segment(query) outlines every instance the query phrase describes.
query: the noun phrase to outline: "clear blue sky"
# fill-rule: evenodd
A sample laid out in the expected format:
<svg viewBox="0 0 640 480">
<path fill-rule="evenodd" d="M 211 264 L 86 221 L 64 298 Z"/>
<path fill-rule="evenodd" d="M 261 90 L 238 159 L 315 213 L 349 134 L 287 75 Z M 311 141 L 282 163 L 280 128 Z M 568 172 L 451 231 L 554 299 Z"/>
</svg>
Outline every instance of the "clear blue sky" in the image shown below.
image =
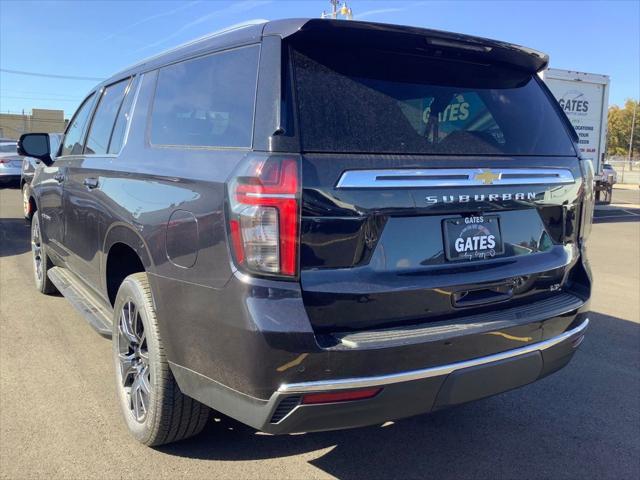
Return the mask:
<svg viewBox="0 0 640 480">
<path fill-rule="evenodd" d="M 0 68 L 59 75 L 104 78 L 141 59 L 223 27 L 251 19 L 274 19 L 288 17 L 316 17 L 330 5 L 327 0 L 285 1 L 279 0 L 216 1 L 212 0 L 161 1 L 47 1 L 37 2 L 0 0 Z M 351 0 L 349 4 L 357 19 L 419 26 L 478 35 L 516 43 L 544 51 L 551 56 L 551 67 L 611 75 L 610 104 L 622 104 L 626 98 L 638 98 L 640 87 L 640 4 L 637 0 L 590 2 L 566 1 L 371 1 Z M 71 115 L 84 95 L 97 81 L 60 79 L 20 75 L 0 72 L 0 111 L 18 112 L 35 108 L 59 108 Z"/>
</svg>

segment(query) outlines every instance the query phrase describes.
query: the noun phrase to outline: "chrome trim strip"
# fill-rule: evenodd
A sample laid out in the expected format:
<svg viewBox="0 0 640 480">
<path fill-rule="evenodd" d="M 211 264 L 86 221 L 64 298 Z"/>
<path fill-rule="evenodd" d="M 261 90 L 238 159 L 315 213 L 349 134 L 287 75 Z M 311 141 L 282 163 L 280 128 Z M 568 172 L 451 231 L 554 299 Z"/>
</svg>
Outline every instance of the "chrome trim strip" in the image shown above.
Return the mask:
<svg viewBox="0 0 640 480">
<path fill-rule="evenodd" d="M 296 199 L 295 194 L 277 193 L 265 193 L 249 192 L 244 194 L 248 197 L 261 198 L 277 198 L 292 199 Z"/>
<path fill-rule="evenodd" d="M 344 172 L 336 185 L 337 189 L 394 188 L 488 186 L 523 185 L 550 184 L 571 184 L 576 181 L 572 173 L 569 169 L 536 168 L 518 169 L 514 168 L 492 169 L 396 169 L 374 170 L 349 170 Z"/>
<path fill-rule="evenodd" d="M 120 150 L 117 155 L 119 155 L 124 147 L 127 143 L 132 123 L 133 123 L 133 115 L 135 114 L 139 95 L 143 81 L 144 81 L 145 73 L 140 73 L 138 80 L 132 101 L 129 112 L 129 118 L 127 119 L 127 123 L 125 132 Z"/>
<path fill-rule="evenodd" d="M 550 339 L 511 350 L 487 356 L 465 361 L 418 370 L 384 375 L 377 376 L 306 382 L 281 385 L 276 392 L 289 394 L 298 393 L 321 392 L 335 390 L 362 388 L 380 386 L 447 375 L 457 370 L 486 364 L 507 359 L 532 352 L 546 350 L 584 331 L 590 322 L 588 318 L 582 323 L 576 327 Z"/>
</svg>

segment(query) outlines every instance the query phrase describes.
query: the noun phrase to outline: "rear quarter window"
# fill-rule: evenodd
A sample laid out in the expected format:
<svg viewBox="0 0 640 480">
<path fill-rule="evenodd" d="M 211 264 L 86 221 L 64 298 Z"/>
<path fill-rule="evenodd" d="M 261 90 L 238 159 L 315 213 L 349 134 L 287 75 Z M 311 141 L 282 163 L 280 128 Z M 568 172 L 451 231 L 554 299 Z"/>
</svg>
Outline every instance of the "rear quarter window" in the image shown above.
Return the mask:
<svg viewBox="0 0 640 480">
<path fill-rule="evenodd" d="M 155 145 L 195 146 L 200 147 L 230 147 L 249 148 L 252 143 L 254 104 L 255 100 L 259 51 L 259 45 L 252 45 L 209 55 L 177 63 L 159 69 L 151 119 L 150 142 Z"/>
</svg>

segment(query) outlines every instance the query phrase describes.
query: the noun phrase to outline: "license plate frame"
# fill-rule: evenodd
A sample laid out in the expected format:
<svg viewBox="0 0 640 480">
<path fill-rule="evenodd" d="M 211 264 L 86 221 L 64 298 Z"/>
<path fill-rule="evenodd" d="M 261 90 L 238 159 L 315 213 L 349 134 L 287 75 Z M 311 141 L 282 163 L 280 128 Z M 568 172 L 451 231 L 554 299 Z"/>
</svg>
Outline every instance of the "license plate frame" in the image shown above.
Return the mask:
<svg viewBox="0 0 640 480">
<path fill-rule="evenodd" d="M 504 253 L 504 246 L 499 215 L 466 215 L 459 217 L 444 219 L 442 223 L 442 227 L 444 238 L 444 251 L 446 260 L 451 262 L 488 260 Z M 462 252 L 456 247 L 463 247 Z M 478 248 L 482 246 L 486 248 Z"/>
</svg>

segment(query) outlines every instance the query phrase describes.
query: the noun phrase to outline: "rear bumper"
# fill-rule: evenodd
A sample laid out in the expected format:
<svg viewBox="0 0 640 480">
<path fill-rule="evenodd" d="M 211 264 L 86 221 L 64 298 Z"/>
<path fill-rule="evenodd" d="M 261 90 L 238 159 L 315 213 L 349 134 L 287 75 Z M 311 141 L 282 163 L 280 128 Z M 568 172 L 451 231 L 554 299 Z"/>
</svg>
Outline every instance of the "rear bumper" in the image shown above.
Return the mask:
<svg viewBox="0 0 640 480">
<path fill-rule="evenodd" d="M 591 279 L 587 262 L 579 262 L 569 275 L 567 290 L 522 305 L 494 310 L 449 321 L 342 335 L 317 334 L 311 326 L 299 284 L 261 279 L 235 274 L 223 288 L 215 289 L 150 274 L 153 292 L 171 292 L 171 295 L 154 294 L 160 329 L 174 376 L 183 392 L 218 411 L 263 431 L 277 433 L 338 429 L 372 424 L 423 413 L 505 391 L 535 381 L 566 365 L 580 342 L 587 325 Z M 377 385 L 383 388 L 375 397 L 365 400 L 317 405 L 303 404 L 303 396 L 310 392 L 331 392 L 364 388 Z"/>
<path fill-rule="evenodd" d="M 275 434 L 330 430 L 380 424 L 390 420 L 416 415 L 486 397 L 528 384 L 560 369 L 568 363 L 583 339 L 589 321 L 584 314 L 577 316 L 570 329 L 561 334 L 546 340 L 503 352 L 454 363 L 384 375 L 284 384 L 266 400 L 256 399 L 227 388 L 216 382 L 177 365 L 171 365 L 180 386 L 200 401 L 226 413 L 260 430 Z M 371 399 L 321 404 L 303 404 L 304 394 L 345 391 L 380 386 L 381 391 Z"/>
</svg>

